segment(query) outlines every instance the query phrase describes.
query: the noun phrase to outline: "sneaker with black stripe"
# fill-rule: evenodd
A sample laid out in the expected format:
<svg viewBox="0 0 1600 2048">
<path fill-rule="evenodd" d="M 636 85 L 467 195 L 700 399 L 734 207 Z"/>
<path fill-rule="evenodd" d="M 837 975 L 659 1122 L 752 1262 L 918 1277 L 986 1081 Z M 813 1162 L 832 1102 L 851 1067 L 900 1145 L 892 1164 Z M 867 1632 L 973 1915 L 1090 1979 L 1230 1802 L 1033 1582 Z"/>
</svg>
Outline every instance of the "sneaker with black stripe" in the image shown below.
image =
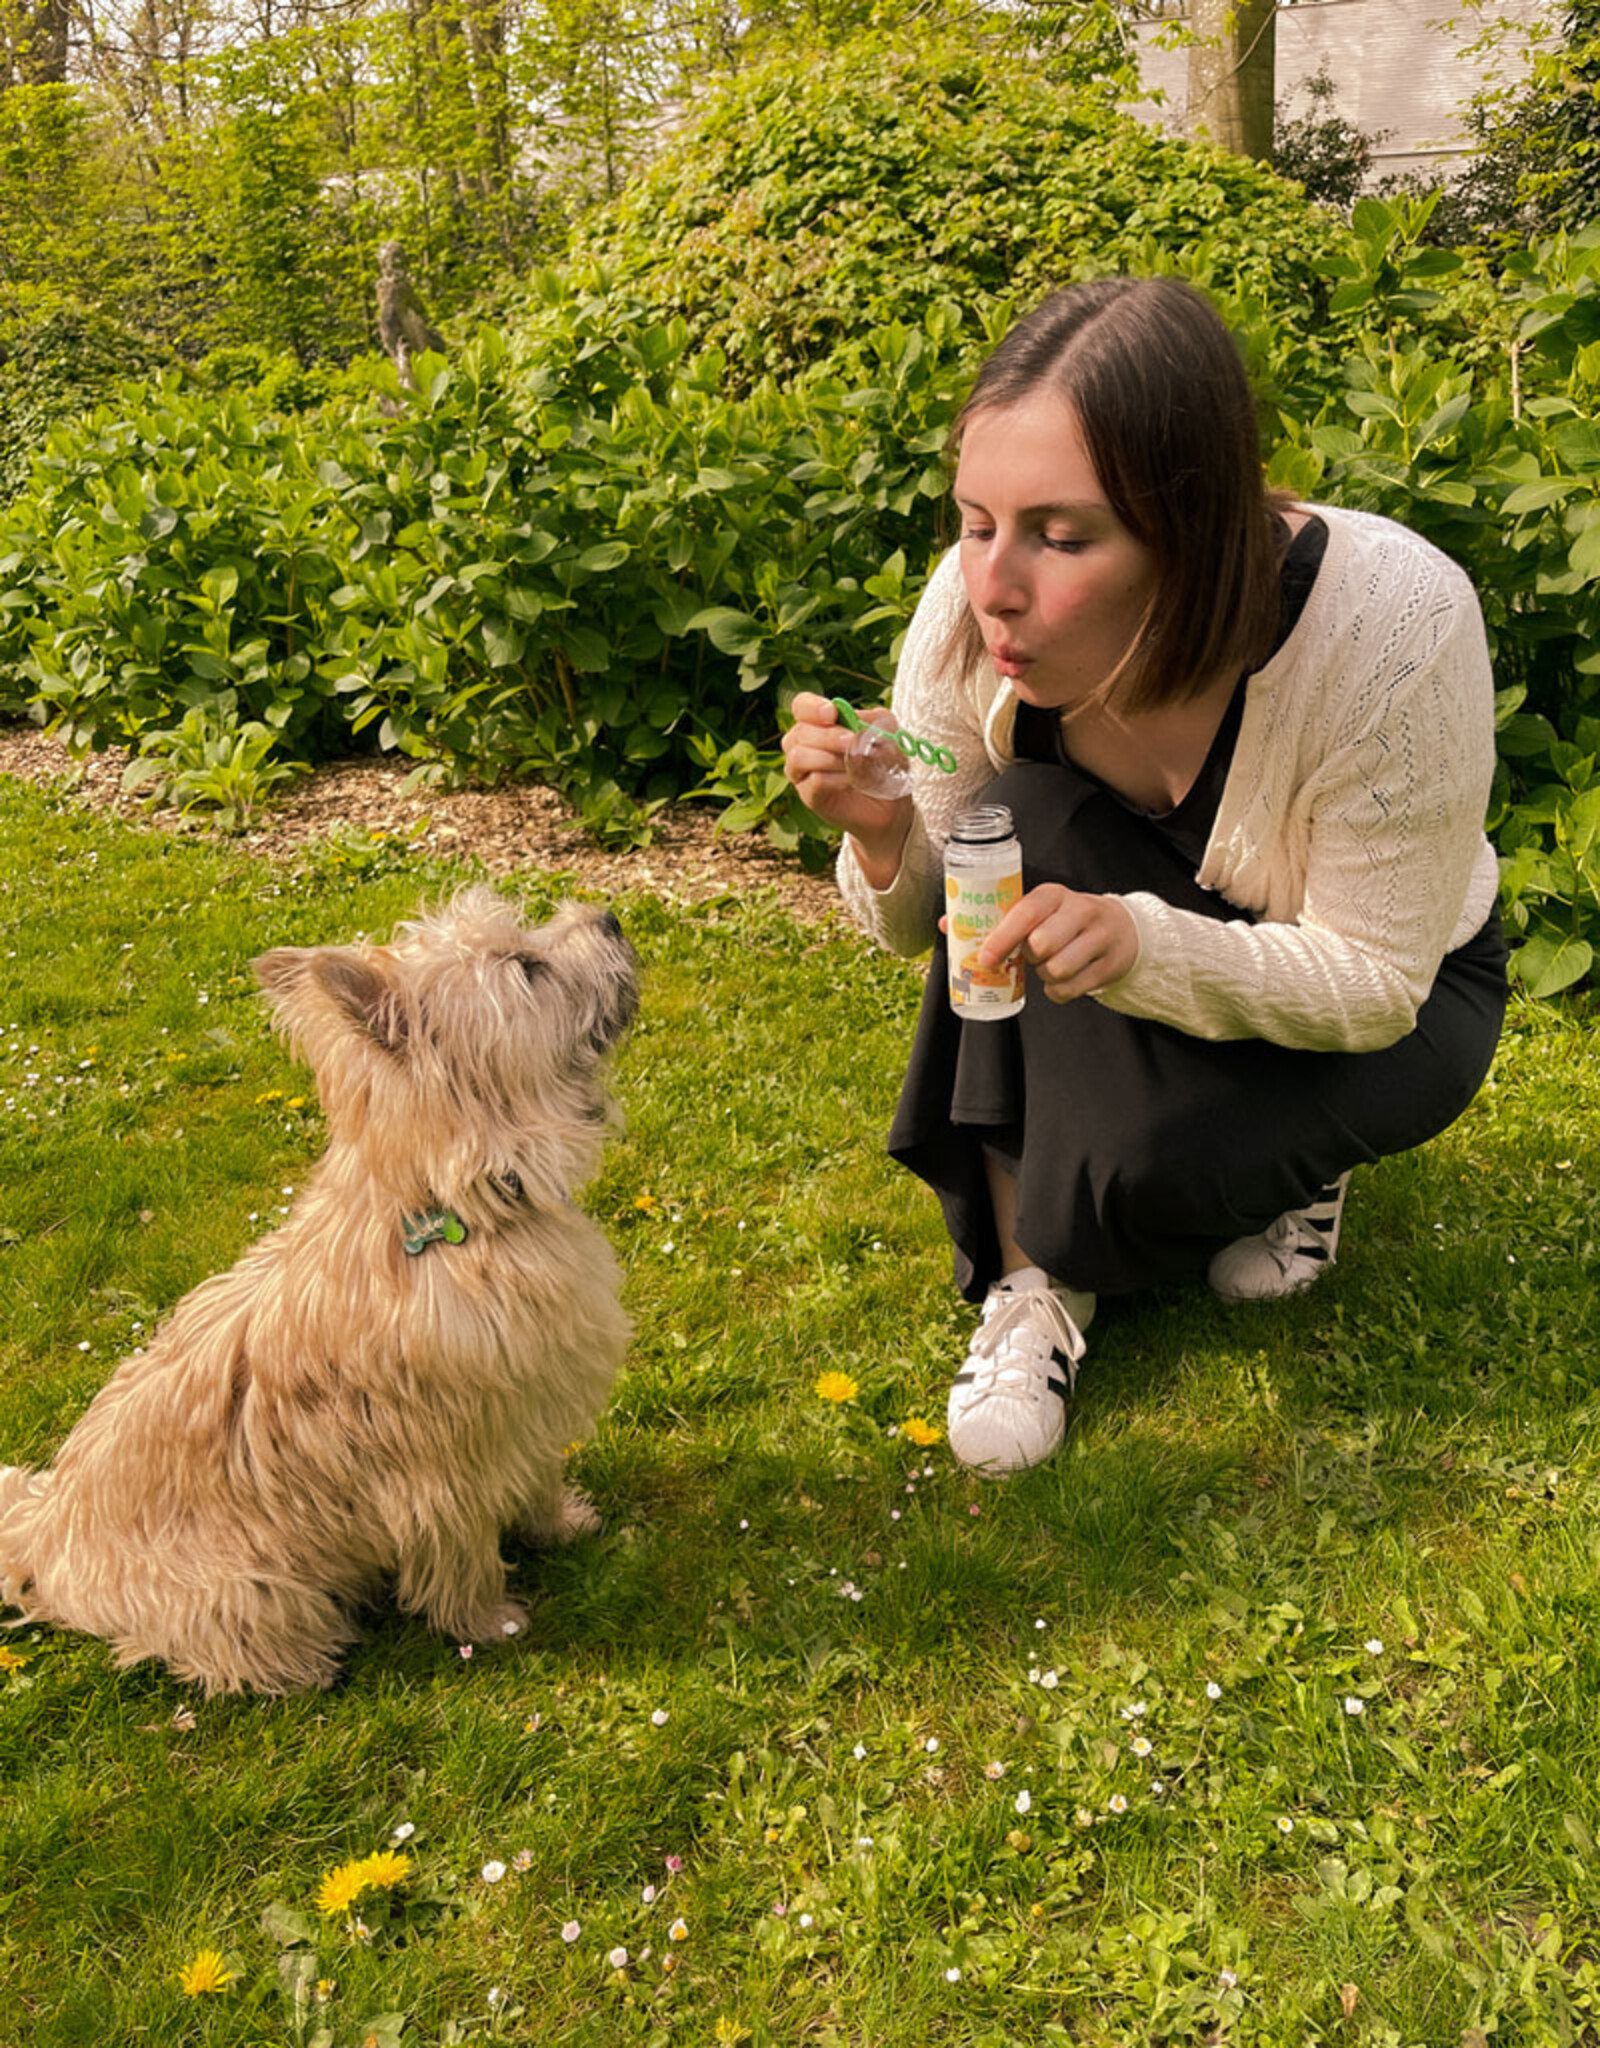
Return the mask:
<svg viewBox="0 0 1600 2048">
<path fill-rule="evenodd" d="M 1082 1331 L 1094 1314 L 1094 1297 L 1055 1287 L 1041 1268 L 1029 1267 L 1007 1276 L 989 1290 L 964 1368 L 952 1383 L 947 1406 L 947 1430 L 951 1450 L 963 1465 L 994 1475 L 1023 1470 L 1051 1456 L 1064 1437 L 1066 1408 L 1086 1346 Z"/>
<path fill-rule="evenodd" d="M 1236 1240 L 1213 1257 L 1208 1274 L 1211 1289 L 1228 1302 L 1281 1299 L 1311 1286 L 1336 1259 L 1344 1201 L 1350 1177 L 1348 1170 L 1301 1208 L 1285 1212 L 1259 1234 Z"/>
</svg>

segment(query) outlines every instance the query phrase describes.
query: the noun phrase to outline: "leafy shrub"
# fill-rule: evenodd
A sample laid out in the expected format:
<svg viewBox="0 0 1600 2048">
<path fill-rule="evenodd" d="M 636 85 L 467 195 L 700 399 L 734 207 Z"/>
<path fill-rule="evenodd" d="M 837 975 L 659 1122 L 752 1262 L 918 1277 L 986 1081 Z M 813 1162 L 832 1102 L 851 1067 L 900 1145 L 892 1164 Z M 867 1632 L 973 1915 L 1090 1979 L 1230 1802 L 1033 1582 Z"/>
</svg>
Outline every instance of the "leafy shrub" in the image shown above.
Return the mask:
<svg viewBox="0 0 1600 2048">
<path fill-rule="evenodd" d="M 362 743 L 401 750 L 434 776 L 541 775 L 572 792 L 590 822 L 613 838 L 637 837 L 641 809 L 700 781 L 708 762 L 741 740 L 769 749 L 777 742 L 779 691 L 809 682 L 882 692 L 892 643 L 931 561 L 944 475 L 940 454 L 971 345 L 953 311 L 934 308 L 921 328 L 892 327 L 858 345 L 859 379 L 813 374 L 789 393 L 764 383 L 742 401 L 725 398 L 720 355 L 689 355 L 685 327 L 627 318 L 615 300 L 574 300 L 552 279 L 536 354 L 484 332 L 453 366 L 423 358 L 421 394 L 391 418 L 373 400 L 399 401 L 392 373 L 362 400 L 342 396 L 302 421 L 257 413 L 240 393 L 191 394 L 174 378 L 54 432 L 25 499 L 0 524 L 0 706 L 53 720 L 81 748 L 119 741 L 167 756 L 189 712 L 271 730 L 287 753 L 314 760 Z M 778 835 L 796 844 L 801 817 L 791 800 L 775 807 Z"/>
<path fill-rule="evenodd" d="M 119 383 L 150 371 L 166 361 L 166 351 L 99 311 L 73 301 L 36 306 L 0 325 L 0 503 L 14 495 L 25 484 L 32 455 L 42 446 L 48 427 L 108 395 Z"/>
<path fill-rule="evenodd" d="M 894 318 L 916 325 L 929 306 L 948 299 L 970 309 L 1032 303 L 1055 285 L 1120 269 L 1191 268 L 1200 242 L 1205 272 L 1221 296 L 1266 299 L 1302 330 L 1320 302 L 1323 258 L 1336 242 L 1338 224 L 1265 169 L 1221 152 L 1159 134 L 1016 61 L 993 62 L 981 39 L 930 36 L 914 43 L 869 33 L 798 65 L 787 55 L 753 68 L 724 87 L 617 202 L 582 227 L 577 249 L 654 318 L 683 317 L 693 340 L 724 350 L 731 377 L 743 386 L 765 372 L 788 375 Z"/>
<path fill-rule="evenodd" d="M 1424 245 L 1429 207 L 1365 200 L 1355 208 L 1350 246 L 1337 265 L 1332 314 L 1361 318 L 1329 389 L 1300 386 L 1297 411 L 1284 411 L 1271 474 L 1302 494 L 1385 512 L 1431 540 L 1469 570 L 1482 603 L 1501 694 L 1500 764 L 1489 820 L 1502 854 L 1503 903 L 1513 935 L 1524 938 L 1518 969 L 1534 993 L 1550 994 L 1589 973 L 1599 937 L 1600 719 L 1600 421 L 1600 227 L 1550 241 L 1507 261 L 1498 296 L 1485 303 L 1464 257 Z M 1470 331 L 1448 295 L 1463 279 L 1477 322 Z M 1419 339 L 1416 324 L 1437 315 L 1432 337 Z"/>
</svg>

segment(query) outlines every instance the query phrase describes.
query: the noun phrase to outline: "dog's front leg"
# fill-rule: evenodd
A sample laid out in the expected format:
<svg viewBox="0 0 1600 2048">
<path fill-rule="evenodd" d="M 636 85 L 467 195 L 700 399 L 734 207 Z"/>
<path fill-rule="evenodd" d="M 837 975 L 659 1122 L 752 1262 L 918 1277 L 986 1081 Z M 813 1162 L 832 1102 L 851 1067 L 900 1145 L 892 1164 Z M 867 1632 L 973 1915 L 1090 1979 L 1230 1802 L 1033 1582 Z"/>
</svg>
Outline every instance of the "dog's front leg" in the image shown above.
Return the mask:
<svg viewBox="0 0 1600 2048">
<path fill-rule="evenodd" d="M 460 1642 L 488 1642 L 519 1633 L 528 1621 L 527 1607 L 508 1596 L 505 1569 L 492 1522 L 463 1523 L 445 1530 L 434 1524 L 421 1524 L 410 1530 L 399 1554 L 396 1593 L 398 1604 L 408 1612 L 419 1613 L 439 1633 Z"/>
</svg>

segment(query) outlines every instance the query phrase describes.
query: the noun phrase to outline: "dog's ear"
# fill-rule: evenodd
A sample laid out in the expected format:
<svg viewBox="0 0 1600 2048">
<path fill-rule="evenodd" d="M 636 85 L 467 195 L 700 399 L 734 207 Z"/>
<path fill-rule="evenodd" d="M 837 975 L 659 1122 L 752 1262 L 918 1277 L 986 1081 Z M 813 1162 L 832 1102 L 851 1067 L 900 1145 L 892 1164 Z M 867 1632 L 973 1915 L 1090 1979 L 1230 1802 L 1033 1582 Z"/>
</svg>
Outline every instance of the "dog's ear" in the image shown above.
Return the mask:
<svg viewBox="0 0 1600 2048">
<path fill-rule="evenodd" d="M 251 964 L 262 990 L 271 998 L 283 998 L 305 977 L 314 956 L 313 948 L 280 947 L 258 956 Z"/>
<path fill-rule="evenodd" d="M 310 958 L 311 977 L 357 1027 L 390 1053 L 404 1053 L 409 1035 L 409 1022 L 403 1005 L 397 1000 L 395 990 L 370 955 L 350 948 L 315 949 Z"/>
</svg>

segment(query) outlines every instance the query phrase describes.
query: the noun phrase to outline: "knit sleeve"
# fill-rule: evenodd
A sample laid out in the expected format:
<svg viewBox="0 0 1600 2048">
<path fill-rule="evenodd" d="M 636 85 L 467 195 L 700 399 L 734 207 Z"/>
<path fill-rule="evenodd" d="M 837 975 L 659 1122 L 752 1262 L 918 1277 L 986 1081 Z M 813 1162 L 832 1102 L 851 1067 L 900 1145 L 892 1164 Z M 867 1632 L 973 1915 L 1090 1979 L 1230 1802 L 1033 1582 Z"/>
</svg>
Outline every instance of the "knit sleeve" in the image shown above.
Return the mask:
<svg viewBox="0 0 1600 2048">
<path fill-rule="evenodd" d="M 885 890 L 874 890 L 864 878 L 847 837 L 837 860 L 837 878 L 847 910 L 866 933 L 887 950 L 909 957 L 927 950 L 934 941 L 942 899 L 943 848 L 956 814 L 969 806 L 995 772 L 984 747 L 982 692 L 975 678 L 964 673 L 950 645 L 966 604 L 957 549 L 951 548 L 936 566 L 913 615 L 900 655 L 891 703 L 897 724 L 954 753 L 959 767 L 954 774 L 911 760 L 913 817 L 894 882 Z"/>
<path fill-rule="evenodd" d="M 1493 899 L 1493 858 L 1482 831 L 1494 762 L 1492 678 L 1481 615 L 1466 577 L 1440 559 L 1443 570 L 1410 631 L 1378 661 L 1361 663 L 1358 687 L 1331 692 L 1319 757 L 1289 794 L 1285 837 L 1301 849 L 1304 879 L 1297 908 L 1224 922 L 1178 910 L 1146 892 L 1123 897 L 1136 923 L 1141 951 L 1134 967 L 1098 997 L 1106 1006 L 1213 1039 L 1258 1037 L 1293 1048 L 1360 1051 L 1382 1049 L 1410 1032 L 1473 891 L 1486 910 Z M 1323 706 L 1313 700 L 1305 714 L 1313 723 Z"/>
</svg>

